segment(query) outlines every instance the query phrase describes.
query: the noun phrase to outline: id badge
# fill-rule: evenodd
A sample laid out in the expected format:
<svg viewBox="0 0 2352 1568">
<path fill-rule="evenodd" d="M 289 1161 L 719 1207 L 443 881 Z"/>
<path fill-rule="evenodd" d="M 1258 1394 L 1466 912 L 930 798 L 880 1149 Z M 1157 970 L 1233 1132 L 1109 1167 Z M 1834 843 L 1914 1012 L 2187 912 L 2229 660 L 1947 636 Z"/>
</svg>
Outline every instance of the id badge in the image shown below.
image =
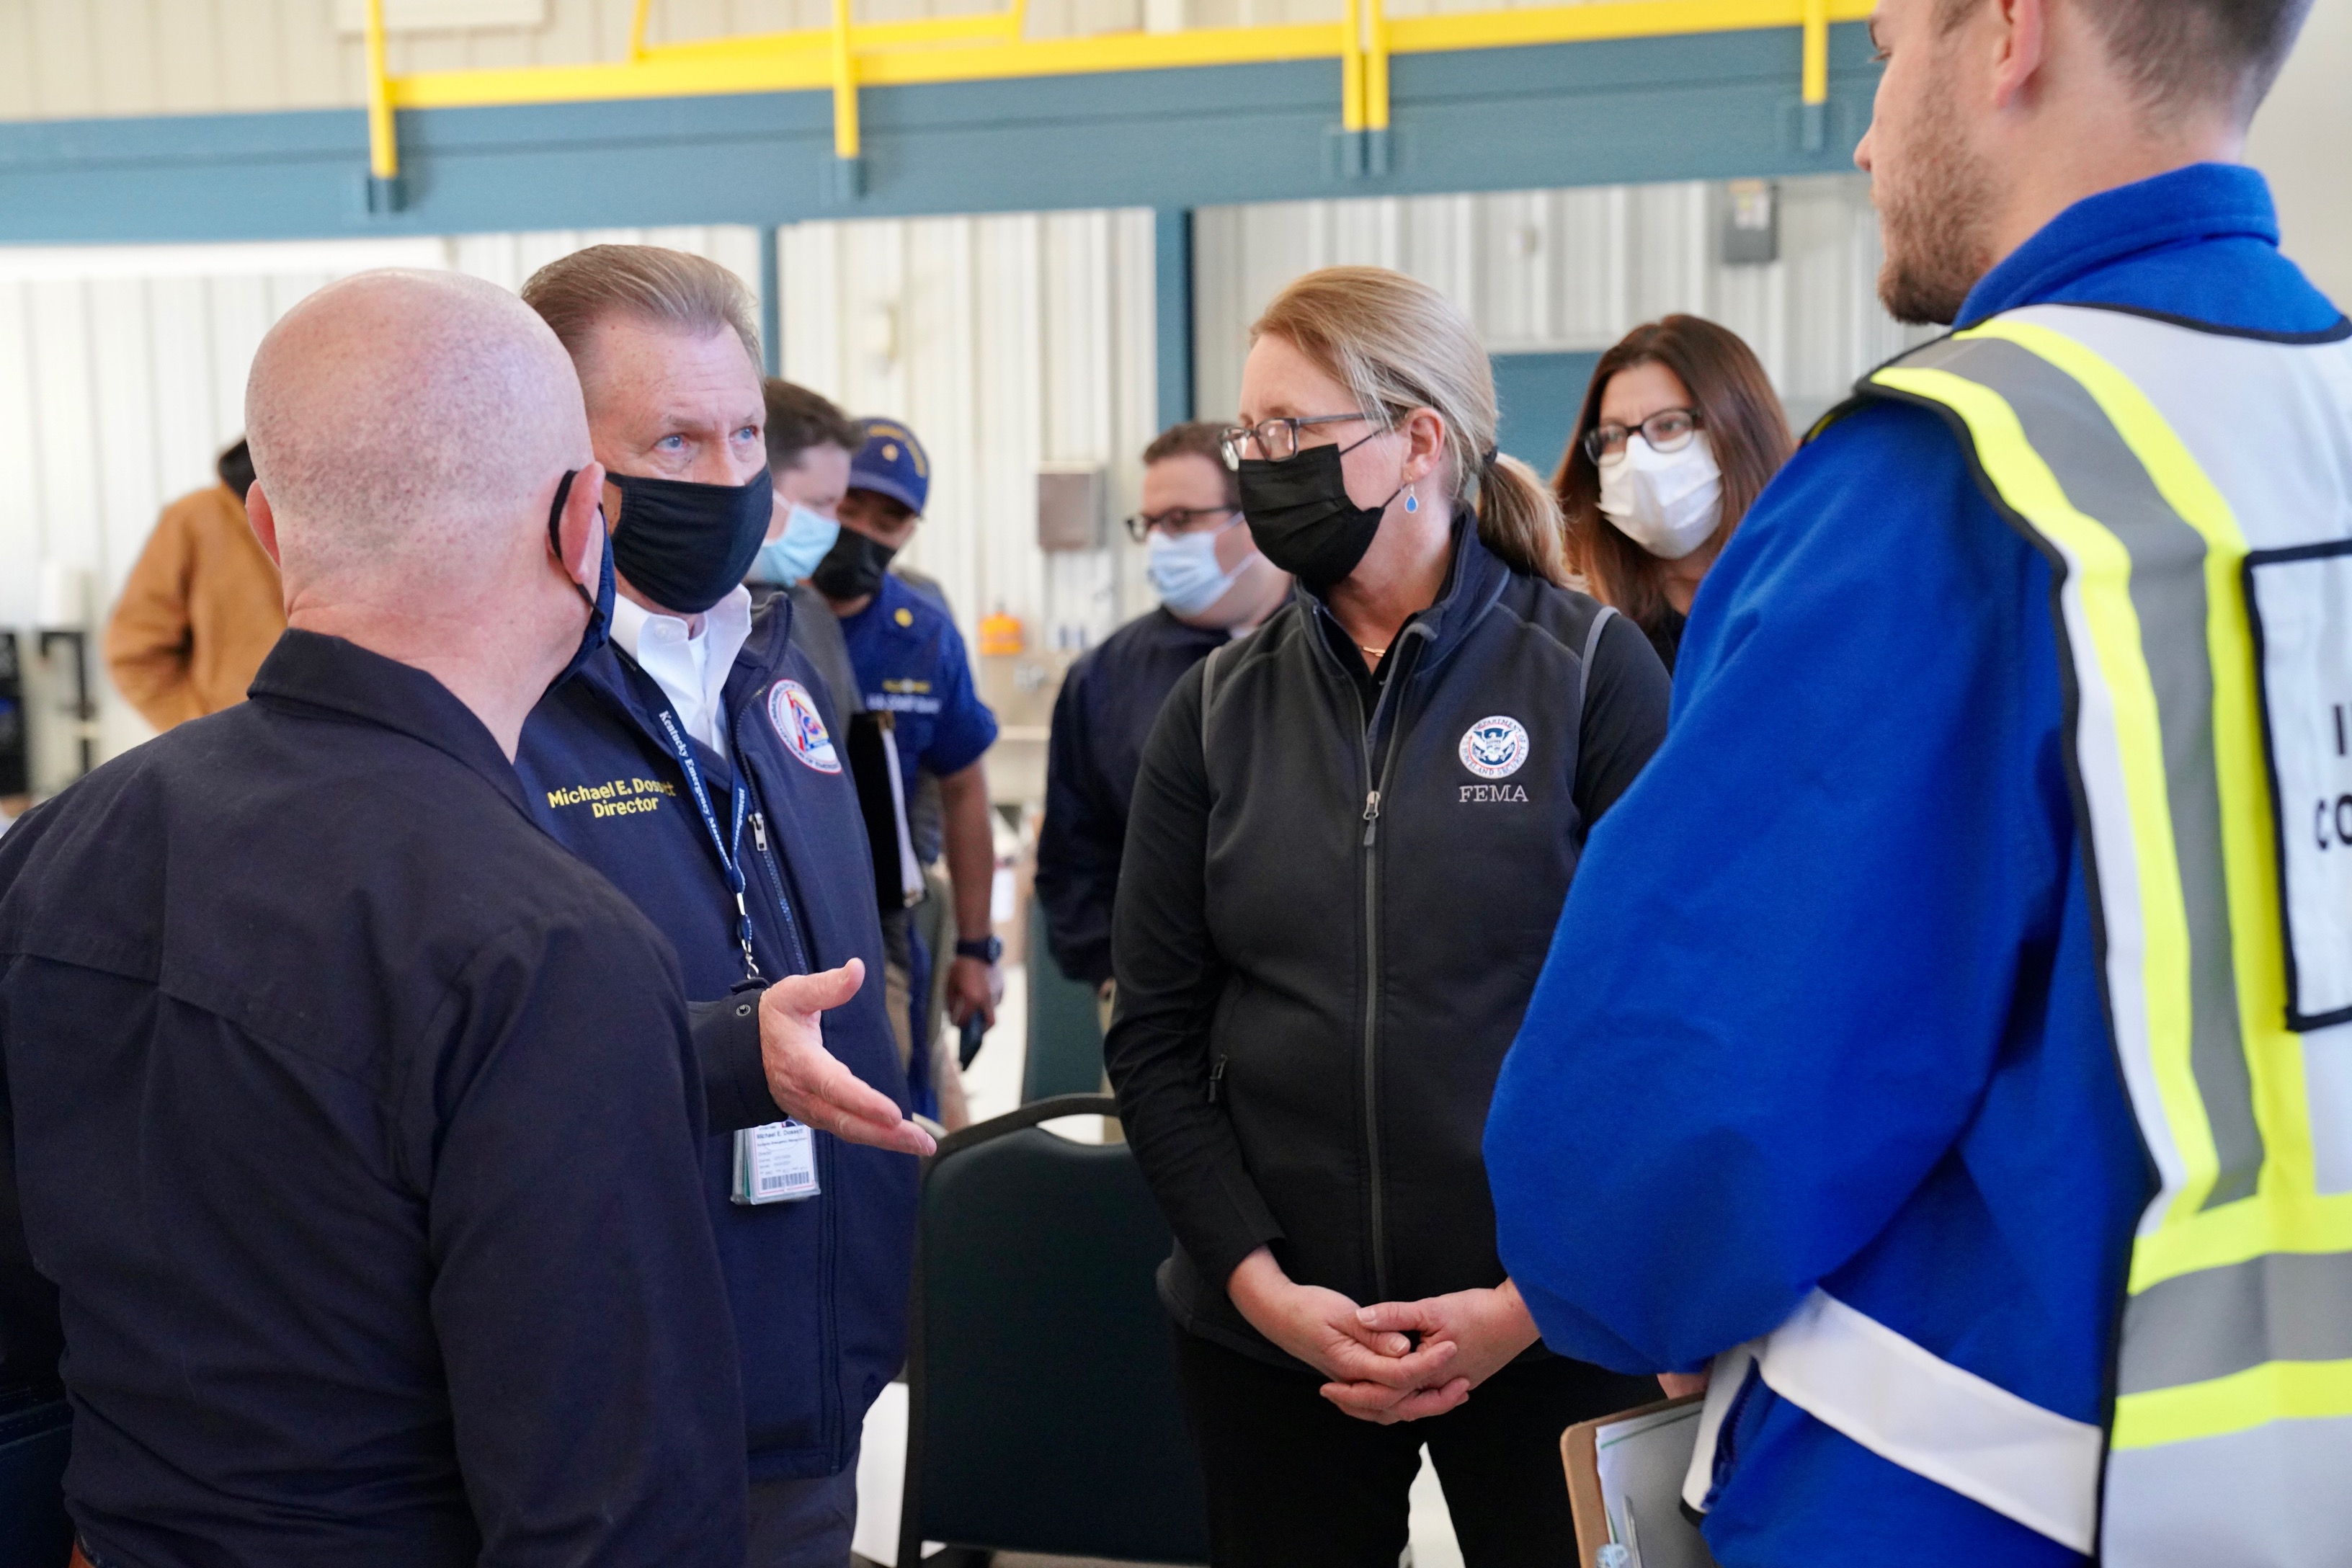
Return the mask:
<svg viewBox="0 0 2352 1568">
<path fill-rule="evenodd" d="M 817 1196 L 820 1191 L 812 1131 L 806 1125 L 786 1121 L 739 1131 L 735 1135 L 730 1202 L 744 1205 L 800 1201 Z"/>
</svg>

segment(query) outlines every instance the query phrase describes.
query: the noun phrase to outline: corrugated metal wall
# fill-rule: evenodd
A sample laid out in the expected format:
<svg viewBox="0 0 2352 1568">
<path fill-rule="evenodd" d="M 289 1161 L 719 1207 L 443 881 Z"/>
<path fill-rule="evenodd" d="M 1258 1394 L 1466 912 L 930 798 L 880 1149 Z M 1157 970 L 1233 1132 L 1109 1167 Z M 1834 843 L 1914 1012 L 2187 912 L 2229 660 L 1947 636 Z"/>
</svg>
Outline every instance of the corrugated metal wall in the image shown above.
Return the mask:
<svg viewBox="0 0 2352 1568">
<path fill-rule="evenodd" d="M 101 758 L 146 738 L 148 729 L 105 679 L 94 636 L 165 501 L 211 483 L 215 455 L 240 433 L 246 373 L 261 335 L 296 301 L 331 279 L 376 266 L 454 267 L 514 288 L 541 263 L 598 239 L 646 240 L 714 256 L 756 285 L 758 235 L 748 228 L 691 228 L 307 245 L 0 250 L 0 626 L 31 628 L 45 563 L 87 571 L 93 589 L 91 668 L 99 698 Z M 68 734 L 53 717 L 59 671 L 35 668 L 36 784 L 52 785 L 70 765 Z"/>
<path fill-rule="evenodd" d="M 1780 181 L 1780 260 L 1766 266 L 1725 266 L 1716 259 L 1720 187 L 1696 183 L 1469 195 L 1303 203 L 1204 209 L 1196 216 L 1197 401 L 1203 413 L 1221 417 L 1235 406 L 1249 321 L 1284 281 L 1313 268 L 1350 263 L 1393 267 L 1430 282 L 1465 309 L 1493 351 L 1599 350 L 1635 324 L 1675 310 L 1707 316 L 1738 331 L 1757 351 L 1800 426 L 1843 396 L 1854 377 L 1911 340 L 1877 305 L 1874 286 L 1881 254 L 1865 179 L 1856 174 Z M 1547 471 L 1558 453 L 1516 453 Z"/>
<path fill-rule="evenodd" d="M 894 413 L 918 430 L 935 460 L 934 500 L 908 562 L 941 578 L 970 636 L 979 616 L 1000 607 L 1022 618 L 1043 650 L 1090 643 L 1150 603 L 1136 551 L 1116 526 L 1138 500 L 1139 451 L 1156 430 L 1152 215 L 1132 210 L 799 224 L 779 237 L 785 370 L 860 414 Z M 44 561 L 89 569 L 100 621 L 164 501 L 208 482 L 214 453 L 238 432 L 245 367 L 261 333 L 298 298 L 331 277 L 384 263 L 454 267 L 513 287 L 543 261 L 599 238 L 646 239 L 715 256 L 757 286 L 757 232 L 714 227 L 643 232 L 530 234 L 368 244 L 0 251 L 0 626 L 29 626 Z M 1780 262 L 1732 268 L 1715 263 L 1710 188 L 1696 184 L 1203 210 L 1196 228 L 1199 410 L 1216 419 L 1233 411 L 1247 323 L 1281 283 L 1307 268 L 1349 259 L 1393 265 L 1427 279 L 1463 302 L 1496 350 L 1600 348 L 1635 321 L 1677 308 L 1712 315 L 1748 335 L 1801 420 L 1905 340 L 1873 299 L 1876 238 L 1860 180 L 1846 177 L 1784 183 Z M 1034 544 L 1036 475 L 1048 463 L 1103 467 L 1108 477 L 1102 549 L 1047 556 Z M 101 681 L 102 754 L 136 743 L 145 728 Z M 65 753 L 54 723 L 40 776 L 57 779 Z"/>
</svg>

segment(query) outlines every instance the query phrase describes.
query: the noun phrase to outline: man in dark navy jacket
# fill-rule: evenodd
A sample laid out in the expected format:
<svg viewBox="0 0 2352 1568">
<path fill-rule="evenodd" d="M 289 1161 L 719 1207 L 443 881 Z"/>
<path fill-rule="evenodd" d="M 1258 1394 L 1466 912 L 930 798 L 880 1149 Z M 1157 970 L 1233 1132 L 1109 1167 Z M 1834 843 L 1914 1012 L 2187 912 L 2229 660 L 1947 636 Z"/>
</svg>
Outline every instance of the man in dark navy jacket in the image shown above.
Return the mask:
<svg viewBox="0 0 2352 1568">
<path fill-rule="evenodd" d="M 1213 649 L 1255 627 L 1286 600 L 1292 580 L 1258 552 L 1241 516 L 1236 477 L 1223 460 L 1218 426 L 1187 421 L 1163 430 L 1145 449 L 1141 513 L 1128 520 L 1129 531 L 1147 548 L 1147 574 L 1162 605 L 1124 626 L 1071 666 L 1057 697 L 1050 733 L 1046 805 L 1038 847 L 1036 890 L 1045 913 L 1051 953 L 1065 973 L 1094 989 L 1108 1003 L 1112 979 L 1111 921 L 1129 805 L 1146 741 L 1162 705 L 1181 677 Z"/>
<path fill-rule="evenodd" d="M 845 1568 L 855 1516 L 855 1463 L 865 1412 L 902 1363 L 918 1153 L 930 1140 L 904 1118 L 903 1084 L 881 995 L 881 940 L 866 840 L 836 715 L 812 664 L 792 643 L 789 596 L 752 615 L 741 581 L 773 515 L 757 350 L 747 290 L 717 263 L 656 247 L 601 246 L 550 264 L 523 290 L 572 354 L 586 395 L 593 445 L 606 471 L 619 588 L 612 642 L 541 704 L 524 731 L 519 763 L 535 811 L 555 837 L 614 881 L 675 943 L 692 998 L 748 997 L 779 977 L 837 972 L 824 1026 L 829 1069 L 856 1091 L 787 1104 L 793 1119 L 707 1140 L 704 1195 L 732 1309 L 749 1424 L 751 1563 Z"/>
<path fill-rule="evenodd" d="M 261 344 L 248 389 L 255 531 L 282 569 L 290 623 L 242 703 L 137 748 L 24 818 L 0 849 L 0 1384 L 63 1375 L 74 1413 L 67 1503 L 95 1567 L 719 1563 L 739 1556 L 745 1538 L 740 1390 L 731 1361 L 708 1353 L 730 1330 L 695 1164 L 703 1116 L 676 960 L 640 913 L 534 825 L 509 761 L 527 710 L 583 643 L 582 583 L 606 582 L 590 443 L 574 382 L 553 336 L 508 294 L 455 275 L 388 273 L 333 284 L 297 307 Z"/>
</svg>

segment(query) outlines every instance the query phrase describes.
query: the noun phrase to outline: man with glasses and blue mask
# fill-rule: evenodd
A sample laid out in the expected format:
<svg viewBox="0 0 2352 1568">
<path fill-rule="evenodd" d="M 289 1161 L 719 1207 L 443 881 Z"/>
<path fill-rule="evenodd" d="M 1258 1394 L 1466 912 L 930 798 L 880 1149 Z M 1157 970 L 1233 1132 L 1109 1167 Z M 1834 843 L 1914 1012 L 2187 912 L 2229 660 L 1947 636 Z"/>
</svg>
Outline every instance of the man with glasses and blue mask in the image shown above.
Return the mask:
<svg viewBox="0 0 2352 1568">
<path fill-rule="evenodd" d="M 1145 449 L 1140 513 L 1127 520 L 1129 532 L 1146 548 L 1146 574 L 1161 606 L 1129 623 L 1069 668 L 1055 704 L 1049 749 L 1046 808 L 1038 847 L 1036 890 L 1045 911 L 1051 953 L 1065 973 L 1096 990 L 1107 1017 L 1112 985 L 1111 921 L 1129 805 L 1146 742 L 1161 705 L 1182 674 L 1216 647 L 1254 629 L 1286 599 L 1293 579 L 1260 554 L 1241 514 L 1236 475 L 1223 460 L 1218 426 L 1187 421 L 1163 430 Z"/>
<path fill-rule="evenodd" d="M 864 438 L 858 424 L 822 394 L 782 379 L 770 377 L 761 384 L 767 421 L 765 435 L 773 510 L 767 534 L 745 581 L 755 611 L 779 594 L 789 594 L 793 605 L 792 639 L 817 667 L 845 722 L 866 710 L 838 622 L 808 578 L 835 545 L 841 531 L 837 514 L 849 485 L 851 458 Z"/>
<path fill-rule="evenodd" d="M 755 1568 L 847 1568 L 856 1510 L 855 1464 L 865 1412 L 902 1363 L 917 1165 L 930 1139 L 904 1117 L 903 1088 L 878 981 L 882 952 L 862 816 L 845 766 L 840 719 L 815 668 L 794 644 L 789 597 L 753 611 L 743 585 L 775 510 L 749 291 L 715 262 L 649 247 L 597 246 L 548 265 L 521 291 L 570 352 L 586 400 L 591 443 L 604 469 L 616 588 L 610 641 L 539 705 L 523 731 L 518 766 L 535 816 L 550 834 L 615 883 L 675 945 L 690 998 L 734 1000 L 719 1013 L 780 1035 L 783 1003 L 823 1009 L 823 1044 L 745 1076 L 698 1036 L 714 1127 L 742 1128 L 703 1142 L 705 1203 L 730 1303 L 749 1436 L 750 1558 Z"/>
</svg>

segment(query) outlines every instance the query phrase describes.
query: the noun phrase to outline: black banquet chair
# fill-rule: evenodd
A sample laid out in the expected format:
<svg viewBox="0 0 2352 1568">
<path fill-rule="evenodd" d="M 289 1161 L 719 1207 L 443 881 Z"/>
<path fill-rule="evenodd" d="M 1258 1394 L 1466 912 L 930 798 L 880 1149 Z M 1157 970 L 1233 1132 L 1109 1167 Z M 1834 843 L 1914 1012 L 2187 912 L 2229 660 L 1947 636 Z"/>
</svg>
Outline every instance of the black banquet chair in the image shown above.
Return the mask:
<svg viewBox="0 0 2352 1568">
<path fill-rule="evenodd" d="M 908 1439 L 898 1563 L 919 1564 L 924 1540 L 945 1542 L 951 1550 L 930 1563 L 984 1562 L 989 1552 L 1021 1552 L 1162 1563 L 1207 1563 L 1202 1488 L 1178 1399 L 1170 1323 L 1155 1295 L 1154 1272 L 1171 1247 L 1171 1232 L 1125 1143 L 1074 1143 L 1036 1125 L 1059 1116 L 1115 1114 L 1115 1102 L 1101 1095 L 1060 1095 L 950 1135 L 926 1171 L 921 1195 L 908 1370 Z"/>
</svg>

